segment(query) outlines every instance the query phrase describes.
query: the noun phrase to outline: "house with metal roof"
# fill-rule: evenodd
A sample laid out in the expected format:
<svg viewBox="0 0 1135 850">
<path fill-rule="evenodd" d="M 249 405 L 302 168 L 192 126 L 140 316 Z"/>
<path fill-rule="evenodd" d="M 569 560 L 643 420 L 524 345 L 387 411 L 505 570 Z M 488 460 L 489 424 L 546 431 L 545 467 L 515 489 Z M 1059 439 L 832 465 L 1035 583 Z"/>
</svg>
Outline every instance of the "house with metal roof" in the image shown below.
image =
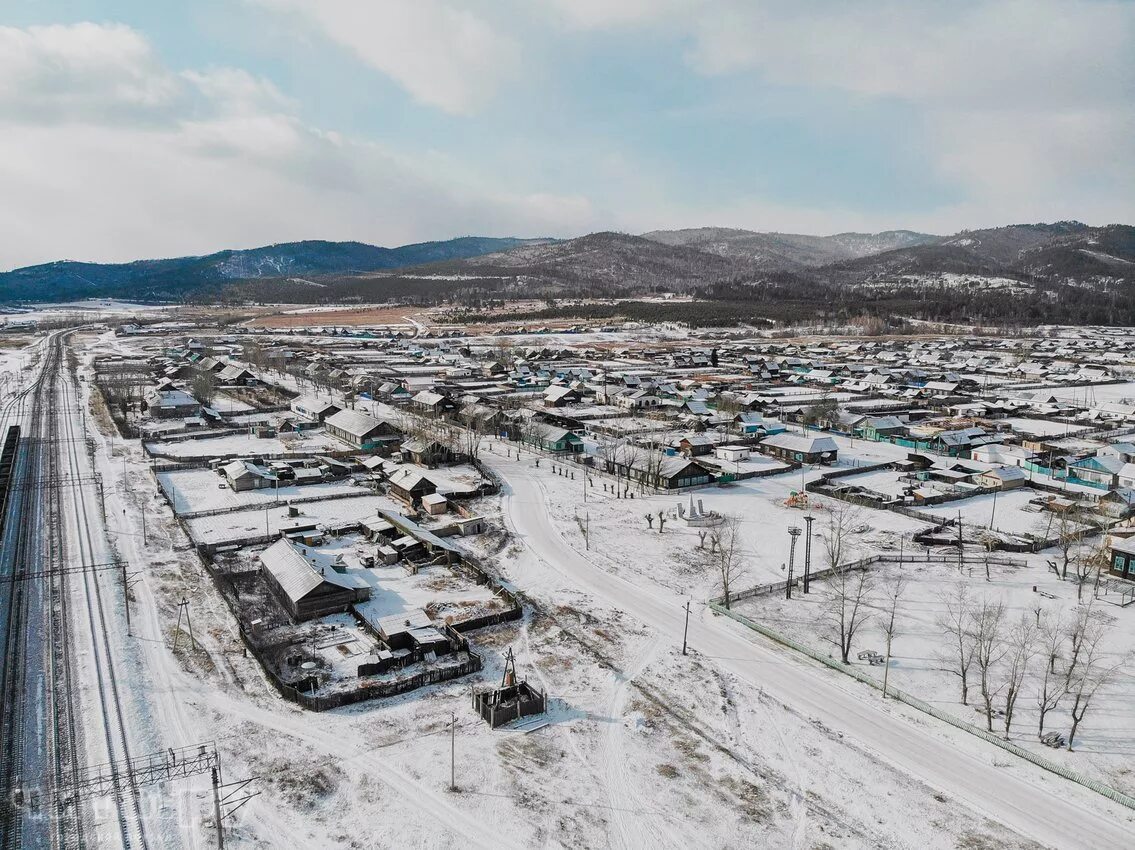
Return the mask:
<svg viewBox="0 0 1135 850">
<path fill-rule="evenodd" d="M 368 584 L 326 566 L 317 566 L 312 558 L 307 557 L 306 547 L 297 547 L 284 537 L 259 554 L 264 577 L 284 608 L 296 622 L 349 610 L 351 604 L 369 599 L 371 590 Z"/>
<path fill-rule="evenodd" d="M 324 422 L 327 418 L 343 409 L 340 405 L 336 404 L 329 399 L 310 395 L 304 395 L 293 400 L 290 404 L 290 409 L 297 414 L 307 420 L 314 422 Z"/>
<path fill-rule="evenodd" d="M 826 464 L 832 463 L 837 459 L 838 447 L 833 437 L 815 434 L 798 434 L 785 432 L 767 437 L 760 442 L 759 446 L 762 452 L 791 462 L 813 464 L 819 463 Z"/>
<path fill-rule="evenodd" d="M 360 411 L 352 410 L 341 410 L 325 418 L 324 424 L 328 433 L 359 449 L 372 450 L 383 448 L 391 448 L 400 441 L 401 435 L 391 424 Z"/>
</svg>

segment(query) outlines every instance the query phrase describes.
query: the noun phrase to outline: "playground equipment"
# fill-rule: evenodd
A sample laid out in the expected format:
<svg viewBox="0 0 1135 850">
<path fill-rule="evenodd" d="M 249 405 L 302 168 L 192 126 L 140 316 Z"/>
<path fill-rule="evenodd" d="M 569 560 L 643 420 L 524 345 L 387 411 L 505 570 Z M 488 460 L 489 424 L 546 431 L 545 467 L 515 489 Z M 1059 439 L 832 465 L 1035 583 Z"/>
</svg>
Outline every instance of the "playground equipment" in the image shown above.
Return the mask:
<svg viewBox="0 0 1135 850">
<path fill-rule="evenodd" d="M 805 492 L 792 491 L 785 502 L 786 507 L 806 509 L 809 504 L 809 495 Z"/>
</svg>

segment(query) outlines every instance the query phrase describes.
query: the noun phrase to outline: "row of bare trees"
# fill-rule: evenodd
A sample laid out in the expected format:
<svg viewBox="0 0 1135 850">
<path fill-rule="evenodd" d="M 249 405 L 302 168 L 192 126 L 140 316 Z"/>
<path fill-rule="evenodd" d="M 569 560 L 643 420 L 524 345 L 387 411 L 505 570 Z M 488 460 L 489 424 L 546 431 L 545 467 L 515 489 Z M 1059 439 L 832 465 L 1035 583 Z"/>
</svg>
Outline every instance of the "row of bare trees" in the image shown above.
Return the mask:
<svg viewBox="0 0 1135 850">
<path fill-rule="evenodd" d="M 474 460 L 479 457 L 483 440 L 491 430 L 484 418 L 471 411 L 461 414 L 457 423 L 438 418 L 423 416 L 403 409 L 399 414 L 397 425 L 404 434 L 425 443 L 437 443 L 455 454 L 464 455 Z"/>
<path fill-rule="evenodd" d="M 616 482 L 616 489 L 622 489 L 637 484 L 641 493 L 647 488 L 659 486 L 666 455 L 659 449 L 642 446 L 625 439 L 599 441 L 595 451 L 603 463 L 604 469 L 614 475 Z"/>
<path fill-rule="evenodd" d="M 1104 640 L 1110 619 L 1094 607 L 1094 598 L 1079 606 L 1071 618 L 1039 608 L 1013 619 L 1001 599 L 974 598 L 965 584 L 959 584 L 956 593 L 937 623 L 948 638 L 940 654 L 947 670 L 959 678 L 961 703 L 969 705 L 972 688 L 977 688 L 988 731 L 993 731 L 995 716 L 1001 720 L 1005 737 L 1009 738 L 1020 695 L 1028 689 L 1037 707 L 1037 736 L 1043 736 L 1048 715 L 1064 704 L 1068 707 L 1071 723 L 1066 745 L 1071 750 L 1078 730 L 1098 691 L 1112 680 L 1122 663 L 1106 657 Z"/>
</svg>

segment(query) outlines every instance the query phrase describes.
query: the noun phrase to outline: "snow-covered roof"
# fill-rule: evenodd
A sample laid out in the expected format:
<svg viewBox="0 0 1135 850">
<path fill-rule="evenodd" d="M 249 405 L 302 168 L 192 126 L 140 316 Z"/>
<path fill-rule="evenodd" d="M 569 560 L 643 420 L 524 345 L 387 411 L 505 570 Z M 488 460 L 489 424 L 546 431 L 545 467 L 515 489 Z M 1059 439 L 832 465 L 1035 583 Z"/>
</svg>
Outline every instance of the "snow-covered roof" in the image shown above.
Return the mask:
<svg viewBox="0 0 1135 850">
<path fill-rule="evenodd" d="M 261 553 L 259 557 L 262 564 L 271 574 L 286 596 L 294 602 L 298 602 L 325 582 L 345 588 L 357 589 L 358 584 L 334 571 L 318 570 L 300 554 L 287 539 L 282 538 Z"/>
<path fill-rule="evenodd" d="M 325 419 L 325 424 L 343 431 L 353 436 L 360 437 L 364 436 L 382 424 L 381 420 L 361 411 L 349 410 L 340 410 Z"/>
<path fill-rule="evenodd" d="M 830 452 L 838 452 L 838 446 L 832 437 L 819 435 L 815 436 L 785 433 L 781 433 L 768 437 L 761 441 L 762 446 L 771 446 L 789 451 L 798 452 L 808 454 Z"/>
</svg>

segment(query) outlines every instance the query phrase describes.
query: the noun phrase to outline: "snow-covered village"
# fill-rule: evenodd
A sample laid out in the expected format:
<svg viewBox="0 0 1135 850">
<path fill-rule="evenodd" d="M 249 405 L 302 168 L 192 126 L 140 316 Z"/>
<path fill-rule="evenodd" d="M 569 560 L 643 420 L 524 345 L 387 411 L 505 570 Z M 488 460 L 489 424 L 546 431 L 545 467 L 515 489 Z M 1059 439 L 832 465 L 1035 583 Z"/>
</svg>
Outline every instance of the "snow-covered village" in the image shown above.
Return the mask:
<svg viewBox="0 0 1135 850">
<path fill-rule="evenodd" d="M 44 708 L 53 766 L 6 774 L 28 847 L 61 826 L 97 844 L 123 839 L 155 846 L 578 846 L 1121 847 L 1135 828 L 1135 718 L 1135 333 L 1050 328 L 1030 335 L 779 336 L 640 325 L 459 326 L 440 311 L 357 313 L 361 326 L 321 310 L 265 313 L 233 322 L 123 304 L 63 321 L 43 310 L 5 336 L 5 547 L 14 617 L 44 619 L 47 660 L 5 671 L 15 705 L 39 694 L 27 677 L 70 683 L 79 698 L 8 710 L 25 725 Z"/>
<path fill-rule="evenodd" d="M 1135 1 L 996 0 L 815 3 L 751 0 L 195 0 L 189 3 L 21 0 L 0 4 L 0 850 L 1135 850 Z"/>
</svg>

